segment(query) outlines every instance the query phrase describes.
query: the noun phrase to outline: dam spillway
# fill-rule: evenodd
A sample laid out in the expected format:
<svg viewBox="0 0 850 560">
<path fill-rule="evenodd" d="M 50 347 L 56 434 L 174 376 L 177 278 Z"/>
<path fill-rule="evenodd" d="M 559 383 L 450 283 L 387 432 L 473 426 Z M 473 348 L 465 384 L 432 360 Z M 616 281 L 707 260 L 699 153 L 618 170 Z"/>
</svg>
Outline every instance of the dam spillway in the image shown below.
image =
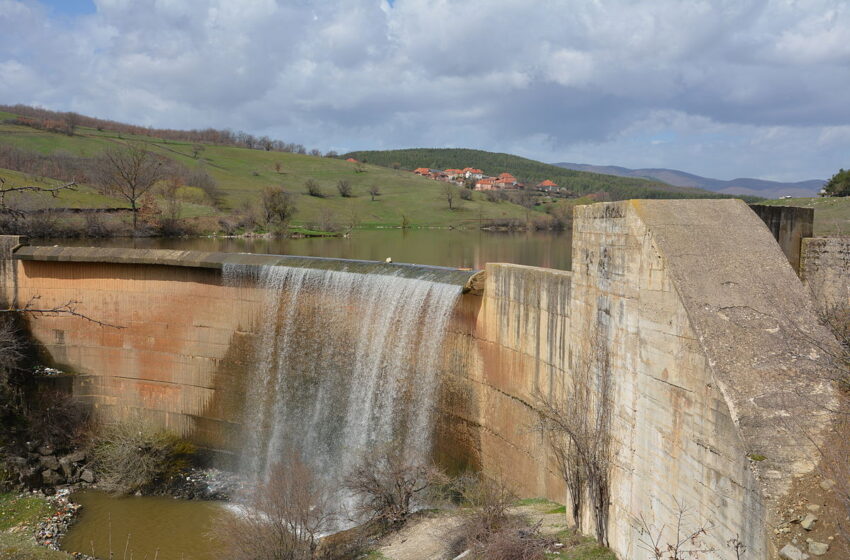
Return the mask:
<svg viewBox="0 0 850 560">
<path fill-rule="evenodd" d="M 247 374 L 240 469 L 252 479 L 263 480 L 278 461 L 294 453 L 318 474 L 337 486 L 364 453 L 390 445 L 398 445 L 414 465 L 429 461 L 443 335 L 463 286 L 434 279 L 434 270 L 423 267 L 417 276 L 408 268 L 378 267 L 378 272 L 369 273 L 307 267 L 225 264 L 221 272 L 224 285 L 263 291 L 256 338 Z"/>
</svg>

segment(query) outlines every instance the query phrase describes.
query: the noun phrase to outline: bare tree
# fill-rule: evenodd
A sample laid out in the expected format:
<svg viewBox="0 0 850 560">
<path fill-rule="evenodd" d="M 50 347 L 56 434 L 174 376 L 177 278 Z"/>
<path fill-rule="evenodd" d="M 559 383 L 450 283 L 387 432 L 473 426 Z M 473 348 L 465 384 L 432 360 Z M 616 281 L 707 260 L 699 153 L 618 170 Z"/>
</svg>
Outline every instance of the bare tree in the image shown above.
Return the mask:
<svg viewBox="0 0 850 560">
<path fill-rule="evenodd" d="M 117 148 L 109 149 L 96 158 L 94 168 L 94 178 L 96 184 L 102 192 L 122 198 L 129 203 L 133 214 L 133 231 L 137 231 L 137 222 L 138 204 L 141 198 L 153 188 L 155 184 L 166 176 L 166 170 L 162 159 L 143 147 L 135 145 L 129 145 L 123 149 Z"/>
<path fill-rule="evenodd" d="M 446 200 L 448 204 L 450 210 L 452 210 L 454 201 L 458 193 L 456 187 L 449 183 L 443 185 L 441 192 L 443 196 Z"/>
<path fill-rule="evenodd" d="M 364 163 L 360 162 L 356 162 L 354 168 L 355 166 L 355 172 L 358 173 L 365 173 L 366 171 L 366 167 Z"/>
<path fill-rule="evenodd" d="M 677 510 L 675 527 L 671 527 L 672 534 L 667 535 L 667 526 L 656 527 L 648 522 L 641 513 L 637 519 L 640 535 L 638 546 L 648 552 L 653 560 L 681 560 L 702 558 L 704 554 L 712 553 L 716 550 L 703 543 L 703 539 L 713 527 L 710 522 L 705 522 L 693 527 L 687 527 L 688 510 L 676 500 Z M 737 538 L 728 540 L 729 546 L 738 559 L 747 549 Z"/>
<path fill-rule="evenodd" d="M 243 560 L 308 560 L 316 557 L 321 535 L 329 530 L 335 518 L 328 489 L 316 479 L 309 468 L 296 455 L 273 466 L 265 483 L 253 489 L 238 516 L 229 513 L 220 519 L 219 524 L 228 558 Z"/>
<path fill-rule="evenodd" d="M 69 137 L 70 136 L 73 136 L 83 117 L 77 113 L 73 112 L 66 112 L 65 115 L 65 120 Z"/>
<path fill-rule="evenodd" d="M 381 193 L 380 188 L 376 185 L 374 185 L 369 188 L 369 192 L 372 201 L 375 201 L 376 197 L 380 195 Z"/>
<path fill-rule="evenodd" d="M 579 366 L 575 368 L 570 387 L 559 388 L 561 394 L 552 393 L 545 395 L 537 391 L 538 429 L 545 434 L 559 465 L 560 472 L 570 492 L 570 500 L 574 515 L 582 509 L 582 494 L 587 496 L 593 513 L 595 534 L 601 545 L 608 546 L 608 512 L 610 501 L 611 436 L 610 429 L 612 409 L 611 397 L 612 385 L 609 358 L 603 332 L 600 327 L 588 346 Z M 580 514 L 575 516 L 576 522 L 580 519 Z"/>
<path fill-rule="evenodd" d="M 193 159 L 198 159 L 199 155 L 205 150 L 205 146 L 204 145 L 199 143 L 196 143 L 192 145 L 192 155 Z"/>
<path fill-rule="evenodd" d="M 348 198 L 352 196 L 352 187 L 350 181 L 344 180 L 339 180 L 337 184 L 337 188 L 341 196 L 345 198 Z"/>
<path fill-rule="evenodd" d="M 60 192 L 67 190 L 76 190 L 76 182 L 70 182 L 54 187 L 30 186 L 32 185 L 12 187 L 6 185 L 6 180 L 0 176 L 0 214 L 7 214 L 13 217 L 20 217 L 25 213 L 12 207 L 7 199 L 7 195 L 12 195 L 23 192 L 34 192 L 47 193 L 56 198 Z"/>
</svg>

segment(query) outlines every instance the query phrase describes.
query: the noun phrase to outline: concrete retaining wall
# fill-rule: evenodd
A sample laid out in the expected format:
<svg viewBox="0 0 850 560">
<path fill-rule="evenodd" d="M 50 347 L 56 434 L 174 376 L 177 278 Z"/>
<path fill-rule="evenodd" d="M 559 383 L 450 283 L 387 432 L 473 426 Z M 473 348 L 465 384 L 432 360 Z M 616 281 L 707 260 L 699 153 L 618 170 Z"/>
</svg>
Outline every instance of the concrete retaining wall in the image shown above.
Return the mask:
<svg viewBox="0 0 850 560">
<path fill-rule="evenodd" d="M 850 237 L 820 237 L 804 239 L 803 243 L 801 269 L 801 277 L 803 281 L 812 291 L 819 304 L 826 308 L 844 307 L 850 310 Z"/>
<path fill-rule="evenodd" d="M 754 204 L 749 207 L 762 219 L 769 229 L 788 259 L 794 270 L 799 271 L 801 259 L 801 240 L 813 236 L 814 209 L 810 208 L 763 205 Z"/>
</svg>

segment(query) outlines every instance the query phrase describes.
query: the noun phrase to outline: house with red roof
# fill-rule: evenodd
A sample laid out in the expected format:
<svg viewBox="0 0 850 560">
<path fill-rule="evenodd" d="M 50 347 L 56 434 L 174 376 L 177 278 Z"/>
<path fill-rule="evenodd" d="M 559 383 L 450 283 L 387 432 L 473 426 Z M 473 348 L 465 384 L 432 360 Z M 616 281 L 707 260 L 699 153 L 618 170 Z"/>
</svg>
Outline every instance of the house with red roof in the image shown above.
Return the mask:
<svg viewBox="0 0 850 560">
<path fill-rule="evenodd" d="M 357 160 L 353 158 L 347 158 L 346 160 L 347 162 L 358 163 L 358 160 Z"/>
<path fill-rule="evenodd" d="M 474 190 L 478 191 L 482 191 L 497 190 L 496 184 L 495 186 L 496 179 L 490 178 L 482 178 L 475 183 Z"/>
<path fill-rule="evenodd" d="M 475 168 L 467 167 L 462 170 L 464 177 L 468 179 L 480 179 L 484 178 L 483 171 Z"/>
<path fill-rule="evenodd" d="M 413 171 L 416 174 L 424 176 L 428 176 L 429 175 L 431 170 L 428 168 L 418 168 Z"/>
</svg>

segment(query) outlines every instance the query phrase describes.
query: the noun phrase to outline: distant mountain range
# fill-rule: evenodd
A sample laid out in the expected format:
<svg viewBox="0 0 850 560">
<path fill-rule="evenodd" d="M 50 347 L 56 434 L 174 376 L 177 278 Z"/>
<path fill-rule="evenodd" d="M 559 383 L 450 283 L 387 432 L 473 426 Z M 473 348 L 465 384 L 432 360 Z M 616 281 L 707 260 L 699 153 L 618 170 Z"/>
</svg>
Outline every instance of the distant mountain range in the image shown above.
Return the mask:
<svg viewBox="0 0 850 560">
<path fill-rule="evenodd" d="M 560 162 L 553 165 L 572 170 L 624 177 L 644 178 L 659 181 L 675 186 L 700 188 L 724 194 L 737 194 L 758 196 L 768 198 L 778 198 L 782 196 L 803 197 L 815 197 L 826 181 L 817 179 L 795 182 L 780 182 L 749 178 L 740 178 L 727 181 L 703 177 L 677 170 L 661 168 L 633 169 L 617 166 L 605 166 Z"/>
</svg>

